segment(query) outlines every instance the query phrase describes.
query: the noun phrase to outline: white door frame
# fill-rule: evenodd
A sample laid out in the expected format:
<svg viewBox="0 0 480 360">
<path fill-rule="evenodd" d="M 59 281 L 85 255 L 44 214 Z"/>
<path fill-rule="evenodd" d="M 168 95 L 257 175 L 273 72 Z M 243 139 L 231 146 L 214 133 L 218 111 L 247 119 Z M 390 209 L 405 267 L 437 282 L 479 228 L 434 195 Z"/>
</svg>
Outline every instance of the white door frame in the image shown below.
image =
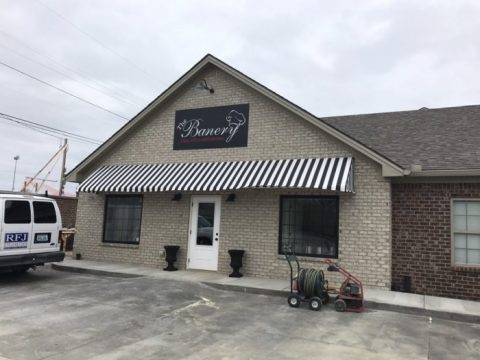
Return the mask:
<svg viewBox="0 0 480 360">
<path fill-rule="evenodd" d="M 218 269 L 218 261 L 220 230 L 221 208 L 221 195 L 195 195 L 191 197 L 190 206 L 191 209 L 190 218 L 188 244 L 187 260 L 186 269 L 195 269 L 217 271 Z M 211 231 L 207 230 L 212 243 L 211 245 L 202 245 L 197 243 L 198 217 L 199 203 L 214 203 L 215 205 L 213 226 Z"/>
</svg>

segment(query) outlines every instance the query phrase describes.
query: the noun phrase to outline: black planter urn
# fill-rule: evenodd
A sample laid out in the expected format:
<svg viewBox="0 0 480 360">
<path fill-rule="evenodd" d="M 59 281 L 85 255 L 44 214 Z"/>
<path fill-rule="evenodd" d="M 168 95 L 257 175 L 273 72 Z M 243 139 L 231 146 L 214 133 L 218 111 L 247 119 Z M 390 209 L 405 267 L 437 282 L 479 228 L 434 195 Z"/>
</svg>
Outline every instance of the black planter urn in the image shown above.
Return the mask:
<svg viewBox="0 0 480 360">
<path fill-rule="evenodd" d="M 169 246 L 164 246 L 166 255 L 165 259 L 168 265 L 167 267 L 162 270 L 167 271 L 175 271 L 179 270 L 174 266 L 174 264 L 177 260 L 177 253 L 180 247 L 181 246 L 175 246 L 171 245 Z"/>
<path fill-rule="evenodd" d="M 231 258 L 230 266 L 232 267 L 233 271 L 229 276 L 229 277 L 233 277 L 238 278 L 244 276 L 239 271 L 243 264 L 242 261 L 243 256 L 245 252 L 244 250 L 228 250 L 228 252 Z"/>
</svg>

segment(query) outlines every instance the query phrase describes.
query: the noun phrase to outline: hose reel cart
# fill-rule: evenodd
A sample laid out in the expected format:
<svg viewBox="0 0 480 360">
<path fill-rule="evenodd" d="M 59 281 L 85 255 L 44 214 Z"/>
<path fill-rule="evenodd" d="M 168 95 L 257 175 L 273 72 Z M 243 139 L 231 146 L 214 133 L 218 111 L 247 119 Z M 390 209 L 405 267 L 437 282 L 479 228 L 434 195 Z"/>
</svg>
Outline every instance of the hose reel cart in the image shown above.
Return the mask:
<svg viewBox="0 0 480 360">
<path fill-rule="evenodd" d="M 327 291 L 328 285 L 328 281 L 326 281 L 322 270 L 310 269 L 302 269 L 296 256 L 288 247 L 283 250 L 290 268 L 290 294 L 288 298 L 288 304 L 292 307 L 299 307 L 301 302 L 308 302 L 310 310 L 319 311 L 321 306 L 327 304 L 329 300 L 329 296 Z M 296 263 L 296 275 L 294 275 L 294 265 L 292 263 Z"/>
<path fill-rule="evenodd" d="M 339 272 L 345 278 L 339 289 L 328 289 L 328 292 L 336 295 L 335 302 L 334 301 L 335 310 L 339 312 L 349 311 L 354 312 L 362 312 L 364 309 L 364 296 L 363 285 L 360 280 L 338 264 L 329 259 L 324 259 L 323 262 L 328 265 L 327 271 Z"/>
</svg>

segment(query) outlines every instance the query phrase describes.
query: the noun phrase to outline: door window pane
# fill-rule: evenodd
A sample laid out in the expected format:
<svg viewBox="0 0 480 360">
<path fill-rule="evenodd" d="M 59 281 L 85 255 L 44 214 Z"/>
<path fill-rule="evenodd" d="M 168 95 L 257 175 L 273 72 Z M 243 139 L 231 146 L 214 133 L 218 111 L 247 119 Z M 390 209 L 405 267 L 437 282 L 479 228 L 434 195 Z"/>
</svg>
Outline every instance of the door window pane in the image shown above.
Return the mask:
<svg viewBox="0 0 480 360">
<path fill-rule="evenodd" d="M 298 255 L 322 257 L 331 257 L 336 258 L 338 255 L 338 197 L 281 197 L 281 223 L 280 228 L 281 234 L 279 248 L 281 253 L 285 247 L 290 248 Z"/>
<path fill-rule="evenodd" d="M 197 245 L 213 245 L 213 236 L 215 208 L 215 203 L 199 203 L 198 206 L 197 229 L 197 239 L 196 241 Z"/>
<path fill-rule="evenodd" d="M 30 204 L 28 201 L 12 200 L 5 201 L 5 205 L 4 224 L 27 224 L 31 223 L 31 215 Z"/>
<path fill-rule="evenodd" d="M 141 218 L 143 198 L 140 196 L 106 196 L 106 203 L 104 242 L 124 243 L 139 243 L 140 237 Z"/>
</svg>

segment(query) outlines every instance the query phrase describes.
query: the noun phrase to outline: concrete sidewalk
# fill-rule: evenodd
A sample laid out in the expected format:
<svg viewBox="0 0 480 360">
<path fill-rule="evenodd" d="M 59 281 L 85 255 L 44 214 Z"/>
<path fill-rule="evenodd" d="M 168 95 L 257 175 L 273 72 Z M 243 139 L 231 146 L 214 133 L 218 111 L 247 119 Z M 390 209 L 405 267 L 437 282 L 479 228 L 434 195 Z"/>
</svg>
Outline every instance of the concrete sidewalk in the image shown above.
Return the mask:
<svg viewBox="0 0 480 360">
<path fill-rule="evenodd" d="M 63 262 L 52 264 L 53 269 L 74 272 L 123 277 L 134 277 L 145 276 L 162 279 L 203 283 L 217 288 L 245 292 L 272 295 L 279 295 L 287 297 L 290 291 L 289 279 L 269 279 L 252 277 L 232 278 L 216 272 L 195 270 L 168 272 L 161 269 L 142 266 L 84 260 L 76 260 L 66 257 Z M 388 310 L 429 316 L 446 319 L 480 323 L 480 302 L 397 292 L 368 288 L 364 288 L 366 308 Z"/>
</svg>

